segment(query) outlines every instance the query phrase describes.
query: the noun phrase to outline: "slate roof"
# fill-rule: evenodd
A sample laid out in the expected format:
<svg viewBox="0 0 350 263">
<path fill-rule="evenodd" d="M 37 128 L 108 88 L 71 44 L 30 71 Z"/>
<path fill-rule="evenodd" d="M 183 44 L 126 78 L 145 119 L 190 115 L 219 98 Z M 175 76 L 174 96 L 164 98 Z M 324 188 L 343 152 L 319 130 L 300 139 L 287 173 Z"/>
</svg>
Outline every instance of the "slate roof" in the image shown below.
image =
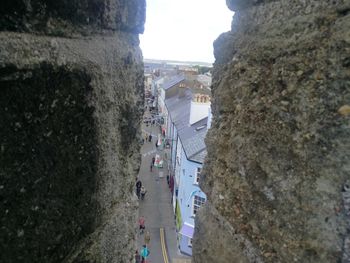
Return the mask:
<svg viewBox="0 0 350 263">
<path fill-rule="evenodd" d="M 190 110 L 192 95 L 191 91 L 187 89 L 186 89 L 183 97 L 175 96 L 169 98 L 165 100 L 165 103 L 168 111 L 171 117 L 172 122 L 174 122 L 178 132 L 184 128 L 189 124 Z"/>
<path fill-rule="evenodd" d="M 207 133 L 207 122 L 208 118 L 205 118 L 193 124 L 180 131 L 179 134 L 181 140 L 183 144 L 184 149 L 189 160 L 195 161 L 203 164 L 206 153 L 205 137 Z"/>
<path fill-rule="evenodd" d="M 174 86 L 185 79 L 186 78 L 182 75 L 177 75 L 175 76 L 174 76 L 168 80 L 164 82 L 162 86 L 164 90 L 167 90 Z"/>
<path fill-rule="evenodd" d="M 166 105 L 172 121 L 174 123 L 188 159 L 202 164 L 207 153 L 205 144 L 204 140 L 207 132 L 207 128 L 206 126 L 208 118 L 205 118 L 191 125 L 189 124 L 191 104 L 192 92 L 187 88 L 183 97 L 174 96 L 170 98 L 165 100 Z"/>
</svg>

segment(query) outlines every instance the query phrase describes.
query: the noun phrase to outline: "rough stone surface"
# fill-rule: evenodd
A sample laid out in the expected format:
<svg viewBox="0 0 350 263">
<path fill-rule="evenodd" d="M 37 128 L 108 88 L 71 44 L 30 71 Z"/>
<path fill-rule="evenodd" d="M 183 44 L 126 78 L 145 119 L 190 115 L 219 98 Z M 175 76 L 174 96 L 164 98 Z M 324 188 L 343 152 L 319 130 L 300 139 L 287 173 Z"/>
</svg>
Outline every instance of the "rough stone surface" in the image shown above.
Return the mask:
<svg viewBox="0 0 350 263">
<path fill-rule="evenodd" d="M 138 142 L 143 100 L 143 65 L 137 32 L 142 32 L 145 1 L 24 1 L 4 1 L 0 13 L 0 116 L 0 241 L 1 247 L 0 262 L 132 262 L 135 243 L 136 201 L 133 188 L 140 160 Z"/>
<path fill-rule="evenodd" d="M 75 34 L 81 34 L 85 35 L 106 33 L 109 30 L 119 30 L 137 33 L 142 33 L 144 29 L 145 11 L 145 0 L 59 0 L 61 1 L 51 0 L 44 1 L 36 0 L 3 0 L 0 12 L 0 30 L 4 30 L 20 32 L 33 32 L 59 36 L 65 36 Z"/>
<path fill-rule="evenodd" d="M 261 4 L 274 1 L 278 1 L 276 0 L 226 0 L 226 3 L 229 9 L 233 10 L 231 11 L 236 11 L 244 9 L 252 6 Z"/>
<path fill-rule="evenodd" d="M 208 155 L 204 169 L 201 186 L 208 195 L 208 203 L 198 214 L 193 249 L 195 262 L 317 262 L 321 263 L 338 262 L 349 262 L 349 188 L 350 169 L 350 117 L 347 110 L 350 100 L 350 1 L 281 0 L 277 1 L 250 1 L 257 3 L 246 6 L 235 14 L 231 31 L 220 36 L 214 45 L 216 60 L 214 67 L 213 92 L 213 124 L 207 139 Z M 231 1 L 233 5 L 244 1 Z"/>
</svg>

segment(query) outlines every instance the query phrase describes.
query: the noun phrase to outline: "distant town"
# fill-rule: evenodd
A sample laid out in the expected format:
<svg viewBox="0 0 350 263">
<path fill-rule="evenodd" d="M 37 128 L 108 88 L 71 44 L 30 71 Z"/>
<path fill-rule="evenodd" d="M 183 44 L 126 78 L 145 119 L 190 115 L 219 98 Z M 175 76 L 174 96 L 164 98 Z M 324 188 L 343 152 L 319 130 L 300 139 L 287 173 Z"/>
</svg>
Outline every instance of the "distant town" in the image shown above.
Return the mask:
<svg viewBox="0 0 350 263">
<path fill-rule="evenodd" d="M 144 61 L 145 65 L 152 64 L 156 64 L 160 65 L 162 64 L 166 64 L 169 66 L 190 66 L 188 67 L 195 66 L 199 66 L 212 68 L 212 63 L 204 62 L 186 61 L 167 60 L 148 59 L 144 59 Z"/>
</svg>

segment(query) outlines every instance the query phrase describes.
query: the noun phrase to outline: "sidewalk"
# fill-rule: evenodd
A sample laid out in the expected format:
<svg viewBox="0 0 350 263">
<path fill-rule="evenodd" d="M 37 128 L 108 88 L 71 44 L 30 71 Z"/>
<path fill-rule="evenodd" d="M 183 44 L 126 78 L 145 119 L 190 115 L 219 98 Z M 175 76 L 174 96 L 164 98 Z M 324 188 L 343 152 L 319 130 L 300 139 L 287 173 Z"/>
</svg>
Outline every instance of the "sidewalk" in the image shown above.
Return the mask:
<svg viewBox="0 0 350 263">
<path fill-rule="evenodd" d="M 160 147 L 156 148 L 155 144 L 157 137 L 160 132 L 159 126 L 155 125 L 146 127 L 143 123 L 143 135 L 145 135 L 145 131 L 152 134 L 153 136 L 152 142 L 145 142 L 141 149 L 142 159 L 139 177 L 143 184 L 146 188 L 147 192 L 144 200 L 140 200 L 139 216 L 143 215 L 145 218 L 146 231 L 149 231 L 151 236 L 151 240 L 149 248 L 150 252 L 150 255 L 147 260 L 147 263 L 180 262 L 173 259 L 190 259 L 188 257 L 181 255 L 177 247 L 175 221 L 171 201 L 171 193 L 168 186 L 166 178 L 167 174 L 167 165 L 164 161 L 164 168 L 159 168 L 153 167 L 152 173 L 150 170 L 151 158 L 157 154 L 164 156 L 163 151 Z M 160 228 L 164 228 L 165 242 L 164 246 L 167 250 L 168 262 L 163 258 L 167 256 L 163 254 L 161 241 Z M 140 249 L 144 243 L 144 235 L 139 235 L 138 242 L 138 248 Z M 145 114 L 149 115 L 149 111 Z"/>
</svg>

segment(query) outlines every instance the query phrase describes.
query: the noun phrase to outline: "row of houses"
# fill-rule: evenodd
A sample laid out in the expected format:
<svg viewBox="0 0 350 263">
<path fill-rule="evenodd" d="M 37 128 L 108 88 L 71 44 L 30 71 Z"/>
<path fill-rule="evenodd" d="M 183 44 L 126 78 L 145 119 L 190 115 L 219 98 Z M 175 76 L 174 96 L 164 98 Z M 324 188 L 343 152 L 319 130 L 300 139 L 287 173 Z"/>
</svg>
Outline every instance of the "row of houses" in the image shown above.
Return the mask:
<svg viewBox="0 0 350 263">
<path fill-rule="evenodd" d="M 200 189 L 199 185 L 203 163 L 207 152 L 204 140 L 211 121 L 210 104 L 210 91 L 211 77 L 205 75 L 185 74 L 181 73 L 170 76 L 160 77 L 154 79 L 149 91 L 153 96 L 158 109 L 158 113 L 162 120 L 161 125 L 161 131 L 164 137 L 164 142 L 167 159 L 170 191 L 171 191 L 173 208 L 176 219 L 176 226 L 178 233 L 178 244 L 181 252 L 188 255 L 192 255 L 192 239 L 194 231 L 194 220 L 197 212 L 201 205 L 205 203 L 206 199 L 205 193 Z"/>
</svg>

